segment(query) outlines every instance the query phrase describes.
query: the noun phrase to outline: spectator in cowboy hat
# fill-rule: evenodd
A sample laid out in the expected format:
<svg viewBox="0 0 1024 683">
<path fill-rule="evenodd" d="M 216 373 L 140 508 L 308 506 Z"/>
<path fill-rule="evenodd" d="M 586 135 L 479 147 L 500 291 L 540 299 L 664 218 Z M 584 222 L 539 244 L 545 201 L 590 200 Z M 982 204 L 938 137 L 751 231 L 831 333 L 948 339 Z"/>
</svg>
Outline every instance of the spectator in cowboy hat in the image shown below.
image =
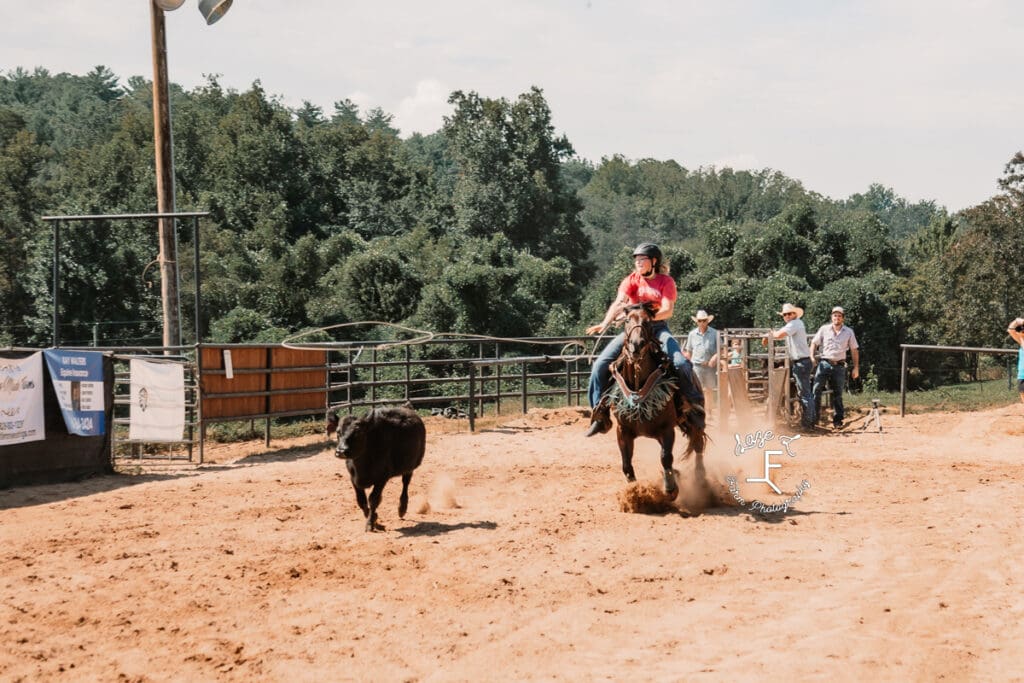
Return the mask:
<svg viewBox="0 0 1024 683">
<path fill-rule="evenodd" d="M 1024 402 L 1024 318 L 1019 317 L 1010 322 L 1007 331 L 1014 340 L 1019 344 L 1018 355 L 1018 370 L 1017 374 L 1018 384 L 1018 389 L 1022 402 Z"/>
<path fill-rule="evenodd" d="M 690 318 L 696 323 L 697 327 L 690 331 L 682 347 L 682 352 L 691 362 L 703 389 L 705 400 L 704 404 L 707 410 L 712 404 L 712 393 L 717 387 L 718 331 L 709 326 L 715 317 L 702 309 Z"/>
<path fill-rule="evenodd" d="M 819 405 L 820 397 L 827 382 L 832 387 L 833 427 L 840 430 L 843 426 L 844 416 L 843 394 L 846 380 L 846 354 L 848 349 L 852 359 L 851 377 L 856 380 L 859 376 L 859 347 L 854 331 L 850 328 L 844 325 L 845 313 L 843 307 L 835 306 L 831 312 L 831 323 L 819 328 L 810 345 L 811 356 L 814 361 L 816 349 L 821 348 L 821 357 L 817 364 L 812 390 L 815 406 Z"/>
<path fill-rule="evenodd" d="M 815 407 L 812 394 L 811 379 L 812 364 L 807 339 L 806 329 L 801 319 L 804 313 L 804 309 L 785 302 L 778 314 L 783 317 L 785 323 L 782 328 L 770 332 L 768 336 L 775 339 L 786 339 L 787 352 L 790 362 L 792 375 L 796 383 L 799 401 L 802 407 L 801 425 L 807 430 L 812 429 L 815 422 Z"/>
</svg>

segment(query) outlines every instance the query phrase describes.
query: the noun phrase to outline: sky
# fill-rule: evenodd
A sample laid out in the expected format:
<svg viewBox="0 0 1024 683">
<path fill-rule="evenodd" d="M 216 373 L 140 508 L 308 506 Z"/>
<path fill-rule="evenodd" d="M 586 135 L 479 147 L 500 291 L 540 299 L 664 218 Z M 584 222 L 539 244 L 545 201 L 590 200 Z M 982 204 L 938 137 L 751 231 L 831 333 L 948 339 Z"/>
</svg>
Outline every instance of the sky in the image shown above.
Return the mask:
<svg viewBox="0 0 1024 683">
<path fill-rule="evenodd" d="M 380 106 L 404 135 L 436 132 L 451 109 L 446 100 L 455 89 L 511 101 L 534 85 L 543 89 L 557 133 L 566 135 L 579 156 L 595 163 L 616 153 L 630 159 L 672 159 L 687 168 L 775 169 L 802 182 L 806 189 L 840 200 L 880 182 L 911 202 L 932 200 L 954 212 L 996 195 L 1005 164 L 1024 146 L 1024 5 L 1020 0 L 552 0 L 379 0 L 373 3 L 342 0 L 237 0 L 220 22 L 207 27 L 194 0 L 166 14 L 169 79 L 189 90 L 216 74 L 222 86 L 246 91 L 255 80 L 289 107 L 308 101 L 332 113 L 334 102 L 348 98 L 365 110 Z M 148 0 L 0 0 L 0 74 L 18 67 L 83 75 L 99 64 L 109 68 L 125 83 L 130 76 L 153 78 Z"/>
</svg>

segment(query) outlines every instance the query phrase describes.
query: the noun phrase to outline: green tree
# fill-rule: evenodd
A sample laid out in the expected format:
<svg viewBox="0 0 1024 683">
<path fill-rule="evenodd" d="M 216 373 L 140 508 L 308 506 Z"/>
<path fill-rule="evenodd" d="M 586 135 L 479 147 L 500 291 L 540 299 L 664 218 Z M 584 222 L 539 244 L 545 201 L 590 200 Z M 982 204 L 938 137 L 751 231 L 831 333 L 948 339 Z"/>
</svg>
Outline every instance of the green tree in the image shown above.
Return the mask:
<svg viewBox="0 0 1024 683">
<path fill-rule="evenodd" d="M 725 259 L 732 257 L 739 238 L 739 233 L 735 226 L 720 220 L 716 220 L 708 223 L 701 229 L 701 233 L 706 251 L 712 258 Z"/>
<path fill-rule="evenodd" d="M 217 343 L 276 343 L 285 339 L 288 335 L 288 331 L 284 329 L 275 327 L 262 315 L 254 310 L 239 307 L 232 310 L 214 322 L 211 328 L 211 341 Z"/>
<path fill-rule="evenodd" d="M 573 155 L 572 146 L 564 136 L 556 137 L 551 122 L 551 113 L 540 89 L 535 87 L 513 102 L 483 98 L 475 93 L 454 92 L 449 100 L 456 110 L 445 121 L 443 131 L 449 143 L 448 151 L 459 170 L 453 196 L 455 222 L 458 230 L 469 237 L 486 237 L 496 234 L 505 234 L 516 248 L 529 248 L 533 254 L 546 260 L 561 255 L 572 263 L 574 277 L 583 277 L 587 271 L 583 261 L 590 248 L 578 218 L 580 202 L 561 177 L 561 162 Z"/>
<path fill-rule="evenodd" d="M 46 148 L 36 143 L 35 135 L 26 129 L 24 119 L 9 109 L 0 106 L 0 301 L 5 302 L 0 308 L 0 343 L 10 344 L 17 339 L 26 339 L 28 331 L 23 327 L 25 317 L 31 313 L 31 301 L 25 275 L 29 269 L 30 259 L 33 249 L 33 234 L 38 228 L 34 219 L 39 208 L 41 185 L 39 174 L 49 153 Z"/>
<path fill-rule="evenodd" d="M 1004 192 L 1011 206 L 1020 209 L 1024 204 L 1024 152 L 1018 151 L 1005 166 L 1004 175 L 998 182 L 999 186 Z"/>
<path fill-rule="evenodd" d="M 567 280 L 565 275 L 570 266 L 567 260 L 557 258 L 545 260 L 516 249 L 507 237 L 497 235 L 489 239 L 476 238 L 462 241 L 453 261 L 436 276 L 427 280 L 413 321 L 415 326 L 438 332 L 454 332 L 514 337 L 529 336 L 546 325 L 564 323 L 564 311 L 578 300 L 579 293 Z M 562 312 L 552 316 L 551 310 L 557 306 Z"/>
<path fill-rule="evenodd" d="M 784 272 L 806 279 L 813 278 L 811 267 L 815 246 L 812 241 L 799 233 L 795 227 L 781 220 L 774 220 L 762 229 L 740 241 L 736 247 L 734 257 L 736 268 L 742 273 L 752 278 L 763 279 L 777 272 Z"/>
<path fill-rule="evenodd" d="M 1024 289 L 1020 286 L 1024 279 L 1024 207 L 1013 195 L 1003 194 L 962 213 L 967 227 L 943 257 L 940 287 L 945 293 L 943 325 L 946 344 L 1000 346 L 1005 342 L 1004 324 L 1024 311 Z"/>
<path fill-rule="evenodd" d="M 404 320 L 414 312 L 419 301 L 419 294 L 422 284 L 408 264 L 386 248 L 371 247 L 367 250 L 351 257 L 346 261 L 341 272 L 340 290 L 334 294 L 341 300 L 341 306 L 348 318 L 361 321 L 376 320 L 386 322 L 398 322 Z"/>
<path fill-rule="evenodd" d="M 845 209 L 865 213 L 880 221 L 889 237 L 899 240 L 910 236 L 929 225 L 933 220 L 947 216 L 945 210 L 937 206 L 934 201 L 922 201 L 912 204 L 904 198 L 898 196 L 893 189 L 873 183 L 865 193 L 853 195 L 842 204 Z"/>
</svg>

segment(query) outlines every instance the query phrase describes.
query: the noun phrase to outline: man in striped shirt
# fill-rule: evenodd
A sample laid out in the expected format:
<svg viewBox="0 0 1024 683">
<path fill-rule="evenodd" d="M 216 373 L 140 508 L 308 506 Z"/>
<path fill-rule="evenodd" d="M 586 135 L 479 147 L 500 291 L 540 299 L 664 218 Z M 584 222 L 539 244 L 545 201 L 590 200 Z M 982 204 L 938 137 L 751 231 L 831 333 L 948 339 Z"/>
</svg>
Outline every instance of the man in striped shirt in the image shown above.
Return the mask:
<svg viewBox="0 0 1024 683">
<path fill-rule="evenodd" d="M 831 312 L 831 323 L 823 326 L 819 329 L 812 340 L 810 347 L 812 360 L 815 356 L 816 350 L 820 348 L 821 354 L 814 377 L 813 388 L 813 397 L 816 406 L 827 383 L 832 386 L 833 425 L 837 430 L 842 428 L 845 417 L 843 399 L 846 377 L 846 355 L 848 349 L 852 358 L 852 378 L 857 379 L 859 375 L 859 347 L 854 331 L 844 324 L 845 314 L 843 307 L 835 306 Z"/>
</svg>

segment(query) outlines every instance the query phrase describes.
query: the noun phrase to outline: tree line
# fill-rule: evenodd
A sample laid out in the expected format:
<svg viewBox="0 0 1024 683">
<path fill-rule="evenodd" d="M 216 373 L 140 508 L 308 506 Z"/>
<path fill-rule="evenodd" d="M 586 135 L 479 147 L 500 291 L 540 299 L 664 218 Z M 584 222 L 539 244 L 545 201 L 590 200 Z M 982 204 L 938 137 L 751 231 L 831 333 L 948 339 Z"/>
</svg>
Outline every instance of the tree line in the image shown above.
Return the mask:
<svg viewBox="0 0 1024 683">
<path fill-rule="evenodd" d="M 256 83 L 241 93 L 210 79 L 191 91 L 171 86 L 177 209 L 211 212 L 200 224 L 205 339 L 224 342 L 278 341 L 299 330 L 376 319 L 429 330 L 502 336 L 573 335 L 599 319 L 631 263 L 628 250 L 641 240 L 662 244 L 680 289 L 676 333 L 684 333 L 686 314 L 703 307 L 727 327 L 776 325 L 783 300 L 804 306 L 809 328 L 827 322 L 830 307 L 842 304 L 864 347 L 862 364 L 886 386 L 896 381 L 899 342 L 1004 346 L 1004 323 L 1024 310 L 1024 157 L 1018 152 L 1007 165 L 996 197 L 953 215 L 931 201 L 911 203 L 879 184 L 844 199 L 827 199 L 775 170 L 688 169 L 675 161 L 608 156 L 596 163 L 578 158 L 569 139 L 553 130 L 551 110 L 538 87 L 509 100 L 456 90 L 440 131 L 403 137 L 388 113 L 339 100 L 330 112 L 309 103 L 291 109 Z M 0 345 L 45 345 L 50 341 L 52 234 L 39 216 L 152 212 L 155 205 L 151 86 L 142 78 L 121 79 L 99 66 L 84 76 L 18 69 L 0 74 Z M 161 343 L 156 227 L 147 222 L 103 222 L 67 227 L 61 252 L 63 340 L 66 344 L 136 345 Z M 183 321 L 192 320 L 191 226 L 179 230 Z M 380 334 L 352 326 L 345 335 Z"/>
</svg>

